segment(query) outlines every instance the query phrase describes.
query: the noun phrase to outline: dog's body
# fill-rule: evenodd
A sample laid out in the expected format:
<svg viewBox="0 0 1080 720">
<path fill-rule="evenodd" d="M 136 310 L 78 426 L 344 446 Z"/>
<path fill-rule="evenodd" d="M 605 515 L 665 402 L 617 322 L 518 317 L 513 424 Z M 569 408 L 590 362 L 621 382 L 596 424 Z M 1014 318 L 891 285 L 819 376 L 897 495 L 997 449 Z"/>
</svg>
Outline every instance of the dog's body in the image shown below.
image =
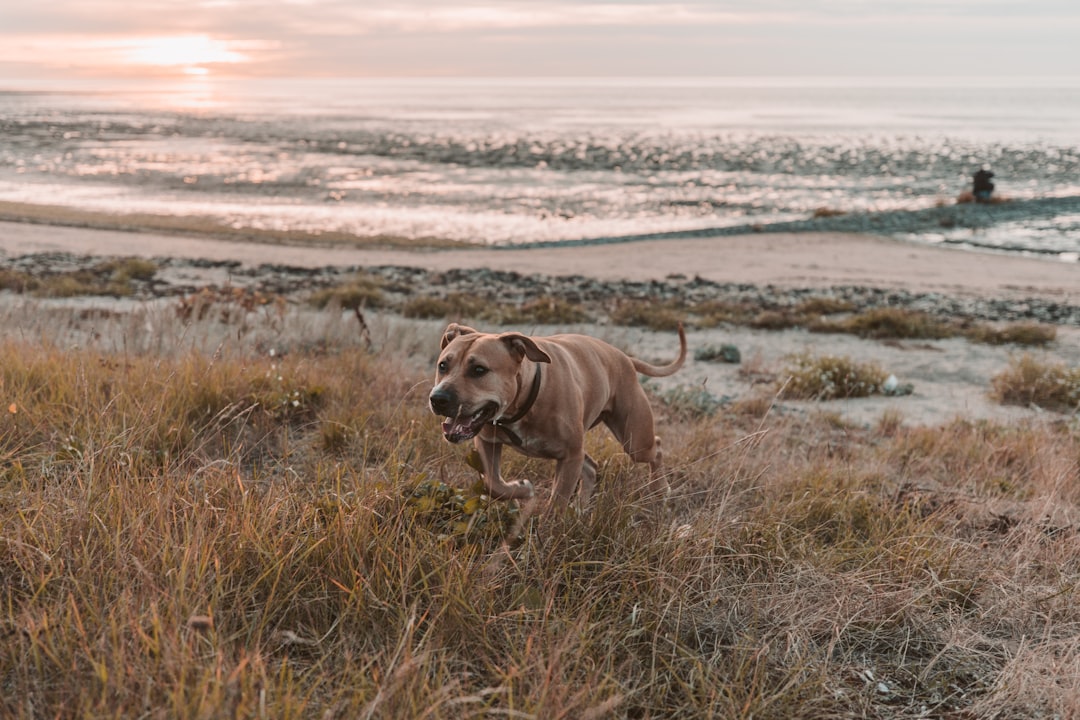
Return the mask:
<svg viewBox="0 0 1080 720">
<path fill-rule="evenodd" d="M 662 459 L 659 439 L 654 434 L 652 410 L 636 374 L 658 377 L 671 375 L 684 365 L 687 349 L 684 331 L 679 326 L 680 354 L 673 363 L 658 367 L 630 357 L 603 341 L 588 336 L 571 334 L 532 338 L 519 333 L 487 334 L 459 324 L 449 324 L 442 339 L 435 386 L 428 397 L 433 413 L 449 418 L 442 424 L 445 437 L 452 443 L 472 438 L 480 456 L 487 488 L 493 498 L 520 499 L 531 497 L 534 489 L 527 479 L 507 484 L 500 475 L 501 446 L 508 443 L 527 456 L 556 460 L 552 503 L 565 507 L 580 482 L 581 501 L 587 501 L 595 486 L 596 464 L 584 451 L 585 432 L 602 421 L 613 433 L 633 460 L 650 464 L 650 492 L 666 490 L 667 484 L 660 474 Z"/>
</svg>

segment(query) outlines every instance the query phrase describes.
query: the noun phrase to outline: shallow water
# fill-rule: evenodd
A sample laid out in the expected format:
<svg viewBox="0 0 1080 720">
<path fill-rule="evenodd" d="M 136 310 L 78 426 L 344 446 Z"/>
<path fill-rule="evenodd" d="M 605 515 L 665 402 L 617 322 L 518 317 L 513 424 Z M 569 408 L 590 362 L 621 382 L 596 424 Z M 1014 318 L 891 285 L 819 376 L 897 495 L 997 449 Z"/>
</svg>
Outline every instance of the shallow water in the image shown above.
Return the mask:
<svg viewBox="0 0 1080 720">
<path fill-rule="evenodd" d="M 815 212 L 914 211 L 953 201 L 979 167 L 993 168 L 998 194 L 1017 199 L 1080 197 L 1080 82 L 973 83 L 964 80 L 871 82 L 829 79 L 735 79 L 720 80 L 445 80 L 205 83 L 176 88 L 97 88 L 81 92 L 0 92 L 0 200 L 61 205 L 96 211 L 208 217 L 239 227 L 443 238 L 495 244 L 575 240 L 783 222 L 810 218 Z M 1058 217 L 1012 221 L 989 232 L 998 247 L 1080 253 L 1080 217 L 1066 203 Z"/>
</svg>

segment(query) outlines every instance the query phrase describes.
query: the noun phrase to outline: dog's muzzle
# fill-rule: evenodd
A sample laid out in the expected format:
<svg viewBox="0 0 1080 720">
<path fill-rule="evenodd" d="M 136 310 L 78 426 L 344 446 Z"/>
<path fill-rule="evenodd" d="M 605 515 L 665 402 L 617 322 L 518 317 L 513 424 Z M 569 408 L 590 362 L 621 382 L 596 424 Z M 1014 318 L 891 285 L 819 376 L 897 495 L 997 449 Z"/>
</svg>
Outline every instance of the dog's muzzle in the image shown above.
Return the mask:
<svg viewBox="0 0 1080 720">
<path fill-rule="evenodd" d="M 429 406 L 434 413 L 445 417 L 452 417 L 457 415 L 459 408 L 459 403 L 455 393 L 450 390 L 436 387 L 429 396 Z"/>
<path fill-rule="evenodd" d="M 467 413 L 452 390 L 435 388 L 429 396 L 429 404 L 433 412 L 446 418 L 442 425 L 444 437 L 451 443 L 458 443 L 475 437 L 485 425 L 491 422 L 498 411 L 498 404 L 494 402 L 486 403 L 477 410 Z"/>
</svg>

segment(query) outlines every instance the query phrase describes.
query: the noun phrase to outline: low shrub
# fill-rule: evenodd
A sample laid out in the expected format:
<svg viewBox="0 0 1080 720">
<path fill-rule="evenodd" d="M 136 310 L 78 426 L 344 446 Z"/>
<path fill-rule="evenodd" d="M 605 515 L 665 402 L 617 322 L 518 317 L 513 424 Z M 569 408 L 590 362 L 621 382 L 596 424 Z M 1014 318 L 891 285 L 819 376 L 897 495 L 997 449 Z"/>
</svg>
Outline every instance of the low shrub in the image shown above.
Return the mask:
<svg viewBox="0 0 1080 720">
<path fill-rule="evenodd" d="M 675 302 L 655 302 L 634 300 L 620 302 L 611 313 L 611 319 L 613 323 L 619 325 L 644 327 L 657 331 L 669 331 L 676 330 L 680 322 L 685 321 L 685 311 Z"/>
<path fill-rule="evenodd" d="M 898 308 L 873 308 L 841 320 L 819 321 L 810 325 L 809 329 L 814 332 L 836 332 L 852 334 L 862 337 L 877 339 L 938 339 L 952 337 L 959 334 L 959 329 L 953 324 L 934 317 L 926 313 Z"/>
<path fill-rule="evenodd" d="M 1056 329 L 1052 326 L 1031 322 L 1022 322 L 1009 324 L 999 328 L 984 324 L 980 324 L 968 330 L 965 335 L 971 341 L 997 345 L 1006 344 L 1012 344 L 1030 346 L 1045 346 L 1056 340 L 1057 334 Z"/>
<path fill-rule="evenodd" d="M 854 311 L 855 307 L 850 301 L 828 297 L 813 297 L 805 300 L 798 304 L 794 309 L 795 314 L 802 316 L 817 316 L 835 314 Z"/>
<path fill-rule="evenodd" d="M 379 278 L 361 273 L 349 282 L 316 291 L 310 296 L 309 300 L 312 305 L 321 309 L 333 304 L 349 310 L 384 307 L 387 303 L 383 293 L 383 283 Z"/>
<path fill-rule="evenodd" d="M 864 397 L 881 392 L 881 387 L 889 375 L 875 363 L 861 363 L 843 356 L 801 354 L 792 357 L 787 370 L 788 379 L 781 391 L 783 398 L 823 400 Z"/>
<path fill-rule="evenodd" d="M 410 299 L 401 308 L 402 315 L 408 318 L 429 319 L 458 319 L 479 317 L 489 303 L 482 299 L 475 296 L 463 293 L 451 293 L 443 297 L 422 296 Z"/>
<path fill-rule="evenodd" d="M 1035 405 L 1046 409 L 1072 413 L 1080 408 L 1080 367 L 1068 367 L 1064 364 L 1041 362 L 1028 353 L 1012 361 L 1007 369 L 992 378 L 992 395 L 999 403 L 1025 406 Z"/>
<path fill-rule="evenodd" d="M 707 362 L 719 362 L 737 364 L 741 363 L 741 354 L 737 346 L 729 343 L 718 345 L 710 345 L 698 348 L 694 354 L 695 360 Z"/>
<path fill-rule="evenodd" d="M 587 313 L 577 304 L 549 296 L 542 296 L 515 307 L 499 304 L 493 304 L 479 314 L 486 321 L 504 325 L 539 324 L 562 325 L 586 322 L 590 319 Z"/>
<path fill-rule="evenodd" d="M 711 417 L 723 406 L 725 401 L 708 390 L 703 386 L 690 386 L 680 385 L 660 395 L 662 399 L 669 409 L 681 417 L 691 419 Z"/>
</svg>

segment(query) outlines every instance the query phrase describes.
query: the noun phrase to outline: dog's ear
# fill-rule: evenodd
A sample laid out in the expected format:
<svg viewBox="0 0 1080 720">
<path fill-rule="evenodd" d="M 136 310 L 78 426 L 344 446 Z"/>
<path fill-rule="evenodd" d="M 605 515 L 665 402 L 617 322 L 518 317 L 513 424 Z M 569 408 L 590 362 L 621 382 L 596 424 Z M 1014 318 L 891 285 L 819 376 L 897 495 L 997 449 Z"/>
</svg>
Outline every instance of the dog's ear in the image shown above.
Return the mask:
<svg viewBox="0 0 1080 720">
<path fill-rule="evenodd" d="M 444 349 L 451 341 L 460 336 L 478 332 L 473 328 L 455 323 L 451 323 L 446 328 L 442 337 L 440 349 Z"/>
<path fill-rule="evenodd" d="M 520 362 L 524 356 L 535 362 L 551 363 L 551 359 L 546 353 L 539 348 L 531 338 L 520 333 L 503 333 L 498 338 L 507 344 L 512 355 Z"/>
</svg>

